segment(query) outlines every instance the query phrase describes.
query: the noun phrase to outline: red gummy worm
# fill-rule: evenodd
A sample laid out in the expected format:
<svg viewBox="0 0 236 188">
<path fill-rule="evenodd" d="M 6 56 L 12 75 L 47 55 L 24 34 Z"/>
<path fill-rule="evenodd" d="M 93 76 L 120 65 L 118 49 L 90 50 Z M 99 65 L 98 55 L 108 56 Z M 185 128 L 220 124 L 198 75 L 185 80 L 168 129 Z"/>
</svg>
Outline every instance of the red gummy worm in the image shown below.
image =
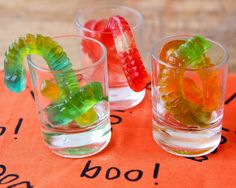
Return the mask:
<svg viewBox="0 0 236 188">
<path fill-rule="evenodd" d="M 106 32 L 111 32 L 114 39 L 117 52 L 120 59 L 121 65 L 128 82 L 129 85 L 131 89 L 137 92 L 141 91 L 145 89 L 148 77 L 148 74 L 144 66 L 140 55 L 135 43 L 134 37 L 128 23 L 123 17 L 119 16 L 114 16 L 109 19 L 109 20 L 104 30 Z"/>
</svg>

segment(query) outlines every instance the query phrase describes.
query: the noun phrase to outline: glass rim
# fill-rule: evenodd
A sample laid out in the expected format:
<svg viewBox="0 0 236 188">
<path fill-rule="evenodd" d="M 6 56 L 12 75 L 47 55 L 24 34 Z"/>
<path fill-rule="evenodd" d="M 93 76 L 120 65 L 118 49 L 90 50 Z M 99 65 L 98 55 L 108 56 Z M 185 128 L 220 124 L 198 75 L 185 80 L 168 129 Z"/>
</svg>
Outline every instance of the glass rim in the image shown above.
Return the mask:
<svg viewBox="0 0 236 188">
<path fill-rule="evenodd" d="M 90 40 L 98 44 L 101 48 L 103 52 L 100 58 L 95 62 L 91 65 L 82 68 L 78 68 L 75 70 L 57 70 L 59 71 L 54 70 L 50 70 L 49 67 L 47 68 L 42 67 L 34 63 L 31 57 L 31 55 L 27 55 L 27 63 L 28 63 L 34 68 L 40 71 L 50 73 L 55 73 L 53 74 L 59 73 L 72 72 L 83 71 L 87 69 L 89 69 L 98 65 L 102 63 L 104 59 L 106 61 L 107 53 L 105 46 L 99 41 L 95 39 L 81 35 L 77 35 L 71 34 L 73 35 L 58 35 L 50 38 L 55 39 L 60 39 L 71 38 L 69 39 L 76 38 L 85 39 Z"/>
<path fill-rule="evenodd" d="M 228 63 L 229 57 L 229 53 L 227 49 L 226 49 L 224 45 L 220 44 L 220 43 L 206 37 L 204 37 L 205 39 L 211 43 L 216 45 L 222 49 L 224 54 L 224 56 L 221 62 L 220 63 L 210 67 L 200 68 L 186 68 L 180 67 L 173 65 L 171 65 L 161 60 L 160 61 L 159 55 L 156 55 L 155 50 L 156 52 L 157 45 L 161 43 L 166 40 L 171 39 L 185 37 L 185 38 L 190 37 L 195 35 L 188 34 L 184 34 L 182 35 L 173 35 L 165 37 L 162 38 L 153 44 L 151 48 L 151 56 L 155 61 L 155 63 L 159 62 L 158 63 L 163 65 L 169 68 L 180 69 L 182 69 L 188 71 L 194 71 L 205 70 L 216 69 Z"/>
<path fill-rule="evenodd" d="M 132 30 L 135 30 L 142 26 L 143 22 L 144 19 L 142 14 L 138 11 L 132 8 L 126 7 L 128 6 L 116 5 L 100 5 L 92 7 L 88 7 L 78 12 L 75 18 L 75 25 L 82 30 L 87 32 L 94 33 L 98 33 L 107 34 L 111 32 L 96 31 L 86 28 L 82 23 L 81 25 L 80 19 L 82 15 L 92 12 L 99 9 L 104 9 L 119 8 L 124 10 L 129 11 L 135 14 L 138 18 L 138 23 L 131 27 Z"/>
</svg>

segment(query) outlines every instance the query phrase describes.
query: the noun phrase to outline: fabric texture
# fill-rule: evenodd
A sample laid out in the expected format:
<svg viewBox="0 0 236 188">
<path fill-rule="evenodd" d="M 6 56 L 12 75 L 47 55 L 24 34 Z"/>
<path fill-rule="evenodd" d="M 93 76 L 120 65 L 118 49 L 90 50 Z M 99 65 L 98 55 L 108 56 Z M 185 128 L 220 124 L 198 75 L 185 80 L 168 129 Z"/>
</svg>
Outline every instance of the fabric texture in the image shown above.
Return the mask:
<svg viewBox="0 0 236 188">
<path fill-rule="evenodd" d="M 71 159 L 63 158 L 52 153 L 43 142 L 40 130 L 40 125 L 31 91 L 30 81 L 28 79 L 28 85 L 26 90 L 18 95 L 7 91 L 1 80 L 0 89 L 0 187 L 14 187 L 57 188 L 63 188 L 67 187 L 74 188 L 122 188 L 130 188 L 179 187 L 183 188 L 188 187 L 234 187 L 236 175 L 236 95 L 236 75 L 229 75 L 227 85 L 227 89 L 225 111 L 223 122 L 222 140 L 220 145 L 216 151 L 206 156 L 192 158 L 178 157 L 170 154 L 163 150 L 155 142 L 152 136 L 152 121 L 151 98 L 150 83 L 147 87 L 146 95 L 143 101 L 138 106 L 128 110 L 111 112 L 112 132 L 112 139 L 108 146 L 101 152 L 94 156 L 82 159 Z M 3 72 L 0 77 L 3 81 Z"/>
</svg>

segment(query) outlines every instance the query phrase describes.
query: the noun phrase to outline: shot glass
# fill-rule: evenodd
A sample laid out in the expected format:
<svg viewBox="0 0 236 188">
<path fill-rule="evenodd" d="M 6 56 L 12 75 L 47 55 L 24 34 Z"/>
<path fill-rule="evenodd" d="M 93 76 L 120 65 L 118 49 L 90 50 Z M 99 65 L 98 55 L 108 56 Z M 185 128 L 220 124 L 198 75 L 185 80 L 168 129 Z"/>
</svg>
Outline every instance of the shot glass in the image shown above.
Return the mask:
<svg viewBox="0 0 236 188">
<path fill-rule="evenodd" d="M 68 71 L 51 71 L 44 60 L 36 56 L 31 55 L 27 57 L 31 78 L 35 96 L 36 106 L 41 126 L 42 135 L 45 142 L 52 152 L 63 157 L 72 158 L 80 158 L 93 155 L 99 152 L 105 148 L 109 142 L 111 137 L 111 129 L 109 117 L 109 104 L 107 99 L 108 93 L 107 62 L 106 64 L 106 49 L 100 42 L 83 36 L 73 35 L 55 37 L 54 40 L 59 43 L 69 57 L 72 64 L 72 70 Z M 81 44 L 87 42 L 96 47 L 97 51 L 89 54 L 85 52 Z M 70 85 L 65 91 L 58 88 L 56 82 L 62 82 L 65 86 Z M 72 78 L 78 82 L 71 84 Z M 93 56 L 92 60 L 89 55 Z"/>
<path fill-rule="evenodd" d="M 116 51 L 115 44 L 110 42 L 112 39 L 110 32 L 106 32 L 98 31 L 98 27 L 102 27 L 102 20 L 108 19 L 112 16 L 120 15 L 125 18 L 128 22 L 134 35 L 135 41 L 138 48 L 141 56 L 143 52 L 142 39 L 143 20 L 143 16 L 137 11 L 133 9 L 127 7 L 121 6 L 101 6 L 97 7 L 93 7 L 85 9 L 79 12 L 76 18 L 76 26 L 79 34 L 95 38 L 101 42 L 106 46 L 107 52 L 108 68 L 109 88 L 109 99 L 110 105 L 112 110 L 117 110 L 128 109 L 137 105 L 142 101 L 145 95 L 145 89 L 140 92 L 135 92 L 131 90 L 124 74 Z M 95 24 L 91 22 L 100 22 L 95 25 L 93 30 L 89 29 L 84 25 Z M 102 39 L 106 38 L 107 40 L 106 45 L 101 39 L 100 35 L 103 35 Z"/>
<path fill-rule="evenodd" d="M 206 57 L 211 61 L 211 66 L 204 68 L 181 68 L 177 66 L 169 64 L 160 60 L 160 52 L 165 44 L 174 40 L 185 40 L 191 36 L 173 36 L 162 39 L 153 45 L 151 52 L 152 60 L 152 101 L 153 123 L 153 136 L 156 142 L 166 151 L 176 155 L 190 157 L 206 155 L 216 149 L 219 144 L 221 139 L 222 121 L 224 109 L 224 100 L 226 87 L 227 71 L 229 54 L 225 48 L 220 44 L 210 39 L 205 39 L 211 44 L 211 48 L 207 52 Z"/>
</svg>

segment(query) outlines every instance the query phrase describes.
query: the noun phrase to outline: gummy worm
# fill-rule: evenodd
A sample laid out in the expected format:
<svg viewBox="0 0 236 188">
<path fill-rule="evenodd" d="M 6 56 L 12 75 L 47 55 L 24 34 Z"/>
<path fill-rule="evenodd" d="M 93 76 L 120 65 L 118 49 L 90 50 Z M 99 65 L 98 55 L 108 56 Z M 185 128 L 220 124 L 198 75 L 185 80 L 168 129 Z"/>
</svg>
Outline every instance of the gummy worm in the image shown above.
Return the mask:
<svg viewBox="0 0 236 188">
<path fill-rule="evenodd" d="M 114 16 L 109 19 L 109 20 L 104 30 L 106 32 L 111 32 L 113 36 L 117 52 L 120 59 L 121 65 L 124 73 L 127 79 L 128 83 L 131 88 L 132 89 L 137 92 L 142 91 L 146 86 L 148 75 L 142 62 L 140 55 L 136 46 L 133 34 L 128 23 L 123 17 L 119 16 Z"/>
<path fill-rule="evenodd" d="M 4 70 L 5 74 L 4 79 L 6 85 L 11 91 L 16 92 L 20 92 L 24 90 L 26 82 L 25 70 L 22 63 L 25 56 L 31 54 L 36 54 L 40 55 L 44 58 L 48 65 L 51 71 L 60 71 L 54 73 L 52 72 L 55 78 L 56 82 L 62 93 L 63 97 L 58 99 L 54 101 L 48 106 L 44 109 L 48 117 L 51 122 L 61 125 L 65 125 L 77 117 L 84 113 L 98 102 L 107 98 L 103 96 L 102 85 L 98 82 L 94 82 L 90 83 L 85 86 L 80 88 L 78 83 L 77 78 L 72 70 L 72 65 L 69 59 L 66 54 L 61 47 L 54 41 L 51 38 L 40 35 L 35 36 L 31 34 L 27 34 L 25 38 L 19 38 L 18 41 L 11 44 L 8 50 L 5 55 L 4 64 Z"/>
<path fill-rule="evenodd" d="M 47 106 L 45 110 L 48 116 L 50 122 L 55 125 L 60 125 L 62 126 L 67 124 L 73 120 L 89 110 L 92 107 L 99 102 L 103 100 L 108 100 L 108 98 L 107 97 L 103 95 L 103 90 L 102 85 L 98 82 L 92 82 L 88 84 L 78 89 L 78 90 L 74 95 L 70 97 L 66 100 L 61 100 L 61 99 L 54 101 L 51 105 Z"/>
<path fill-rule="evenodd" d="M 75 75 L 71 70 L 72 65 L 69 59 L 66 54 L 63 50 L 61 46 L 50 38 L 38 34 L 36 35 L 28 34 L 24 37 L 20 38 L 15 42 L 11 44 L 8 50 L 5 55 L 4 64 L 4 73 L 5 71 L 4 80 L 6 85 L 10 91 L 16 92 L 20 92 L 25 89 L 26 81 L 25 70 L 23 66 L 23 61 L 24 57 L 30 54 L 34 54 L 41 55 L 45 60 L 52 71 L 62 71 L 64 72 L 54 73 L 57 84 L 61 91 L 63 95 L 67 96 L 72 94 L 79 89 L 78 81 Z"/>
<path fill-rule="evenodd" d="M 159 91 L 161 95 L 162 100 L 165 101 L 165 106 L 168 111 L 179 121 L 184 124 L 192 126 L 197 124 L 203 127 L 207 126 L 209 121 L 211 117 L 211 111 L 217 108 L 219 103 L 219 99 L 214 101 L 215 104 L 210 106 L 206 112 L 204 101 L 208 101 L 204 99 L 202 105 L 197 105 L 187 100 L 184 95 L 183 89 L 183 85 L 184 69 L 180 69 L 183 67 L 202 68 L 211 66 L 209 61 L 204 55 L 210 46 L 206 40 L 200 36 L 195 36 L 189 39 L 184 43 L 181 41 L 169 42 L 168 45 L 173 47 L 174 43 L 176 43 L 180 46 L 176 50 L 172 49 L 172 54 L 166 59 L 160 55 L 162 60 L 178 66 L 181 68 L 176 70 L 174 69 L 165 67 L 164 65 L 160 65 L 159 84 Z M 207 79 L 209 83 L 215 83 L 215 87 L 211 89 L 218 91 L 220 86 L 216 81 L 216 72 L 212 72 L 207 78 L 200 72 L 199 73 L 201 78 L 203 82 Z M 219 92 L 216 93 L 219 94 Z"/>
</svg>

